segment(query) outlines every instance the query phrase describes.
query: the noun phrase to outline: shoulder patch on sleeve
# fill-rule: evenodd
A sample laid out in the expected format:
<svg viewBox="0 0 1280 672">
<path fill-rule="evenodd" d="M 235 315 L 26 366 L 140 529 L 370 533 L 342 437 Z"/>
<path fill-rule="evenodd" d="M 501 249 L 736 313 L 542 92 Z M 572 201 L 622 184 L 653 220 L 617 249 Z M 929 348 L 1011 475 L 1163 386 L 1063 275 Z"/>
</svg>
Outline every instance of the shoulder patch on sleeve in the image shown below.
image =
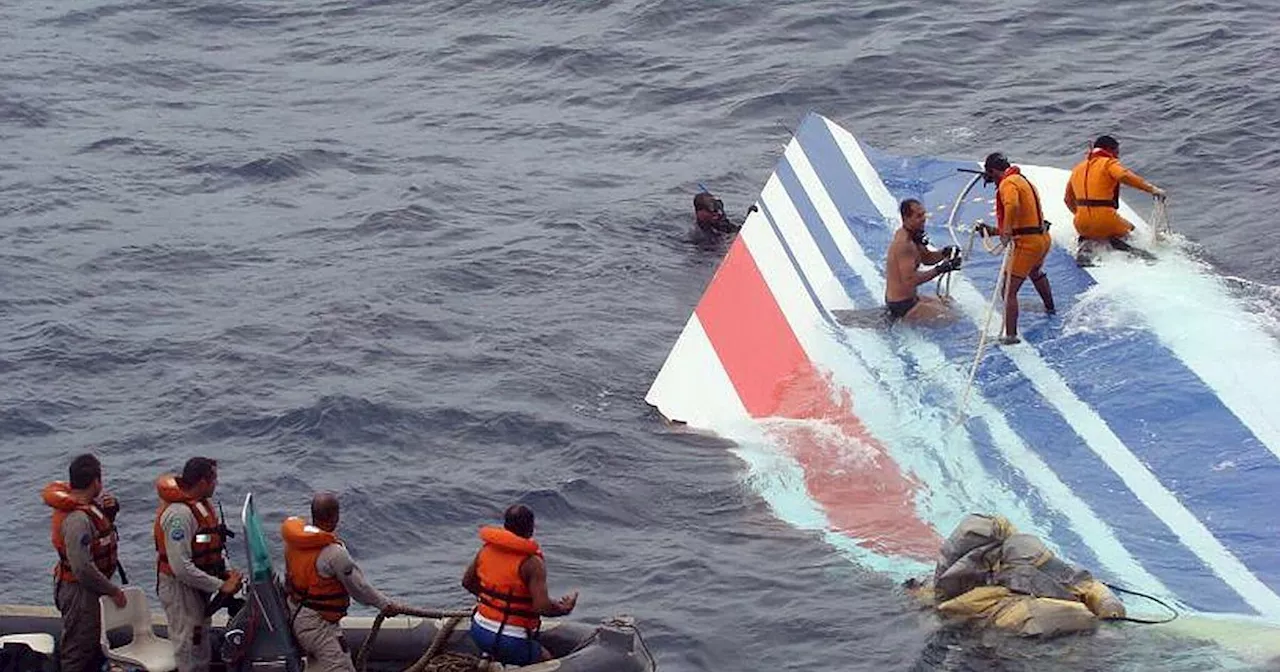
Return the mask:
<svg viewBox="0 0 1280 672">
<path fill-rule="evenodd" d="M 86 533 L 87 534 L 82 535 L 79 542 L 81 546 L 86 547 L 90 546 L 91 540 L 91 535 Z"/>
<path fill-rule="evenodd" d="M 182 541 L 185 537 L 185 533 L 183 529 L 179 526 L 174 526 L 169 535 L 172 540 L 177 541 Z"/>
</svg>

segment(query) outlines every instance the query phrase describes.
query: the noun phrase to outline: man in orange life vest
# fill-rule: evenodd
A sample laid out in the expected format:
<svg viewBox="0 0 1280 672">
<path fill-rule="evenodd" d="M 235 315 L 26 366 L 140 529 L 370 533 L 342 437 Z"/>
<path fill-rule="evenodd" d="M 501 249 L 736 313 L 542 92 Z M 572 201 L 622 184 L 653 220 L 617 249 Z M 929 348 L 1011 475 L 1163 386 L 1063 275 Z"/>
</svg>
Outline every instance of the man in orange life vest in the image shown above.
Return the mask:
<svg viewBox="0 0 1280 672">
<path fill-rule="evenodd" d="M 1006 270 L 1005 335 L 1000 341 L 1008 346 L 1020 342 L 1017 332 L 1019 313 L 1018 292 L 1025 279 L 1030 278 L 1044 305 L 1047 313 L 1055 314 L 1055 306 L 1049 281 L 1042 269 L 1042 264 L 1052 245 L 1035 186 L 1021 172 L 1019 167 L 1011 165 L 1003 154 L 996 152 L 987 156 L 984 163 L 985 180 L 997 184 L 996 211 L 997 227 L 994 231 L 987 227 L 988 234 L 999 235 L 1002 241 L 1013 246 Z"/>
<path fill-rule="evenodd" d="M 562 616 L 571 613 L 577 603 L 576 591 L 553 602 L 548 595 L 545 565 L 540 547 L 534 539 L 534 512 L 525 505 L 513 505 L 505 511 L 504 527 L 488 526 L 481 528 L 480 537 L 484 544 L 464 573 L 462 586 L 477 597 L 477 605 L 472 617 L 471 636 L 480 649 L 504 664 L 525 665 L 552 658 L 537 642 L 541 616 Z"/>
<path fill-rule="evenodd" d="M 117 570 L 118 536 L 113 522 L 119 507 L 113 496 L 103 493 L 101 465 L 95 456 L 83 453 L 70 463 L 69 481 L 52 481 L 41 491 L 44 502 L 52 508 L 52 542 L 59 559 L 54 568 L 55 584 L 55 603 L 63 618 L 59 649 L 60 668 L 64 672 L 97 672 L 101 664 L 99 595 L 108 595 L 118 608 L 126 605 L 125 593 L 109 579 Z"/>
<path fill-rule="evenodd" d="M 223 554 L 227 532 L 209 498 L 214 494 L 218 482 L 217 461 L 204 457 L 193 457 L 187 461 L 180 477 L 165 473 L 156 480 L 156 489 L 161 501 L 153 528 L 157 553 L 157 580 L 159 596 L 167 618 L 169 639 L 175 646 L 175 656 L 179 672 L 204 672 L 209 669 L 211 654 L 211 620 L 206 611 L 212 593 L 234 595 L 242 585 L 241 572 L 226 567 Z"/>
<path fill-rule="evenodd" d="M 1111 136 L 1104 135 L 1097 138 L 1086 158 L 1073 168 L 1065 191 L 1064 202 L 1074 215 L 1074 224 L 1082 244 L 1086 241 L 1105 240 L 1114 248 L 1145 256 L 1150 255 L 1134 249 L 1123 240 L 1134 229 L 1133 225 L 1118 214 L 1120 187 L 1122 183 L 1145 191 L 1162 200 L 1167 196 L 1165 192 L 1128 169 L 1119 162 L 1119 142 Z"/>
<path fill-rule="evenodd" d="M 341 618 L 346 614 L 352 598 L 389 616 L 404 612 L 405 608 L 391 601 L 367 582 L 363 574 L 335 533 L 340 517 L 339 501 L 333 493 L 316 493 L 311 500 L 311 526 L 298 516 L 284 520 L 281 531 L 285 547 L 286 583 L 294 636 L 308 658 L 307 671 L 312 672 L 354 672 L 355 667 L 340 625 Z"/>
</svg>

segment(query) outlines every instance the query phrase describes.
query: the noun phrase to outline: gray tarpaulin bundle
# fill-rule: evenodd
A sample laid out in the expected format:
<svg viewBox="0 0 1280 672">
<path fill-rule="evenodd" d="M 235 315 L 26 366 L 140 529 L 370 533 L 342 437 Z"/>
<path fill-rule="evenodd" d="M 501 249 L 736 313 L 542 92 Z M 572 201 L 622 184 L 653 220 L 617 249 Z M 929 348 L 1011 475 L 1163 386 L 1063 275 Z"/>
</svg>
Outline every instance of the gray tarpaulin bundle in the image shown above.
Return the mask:
<svg viewBox="0 0 1280 672">
<path fill-rule="evenodd" d="M 1057 558 L 1037 536 L 1019 533 L 1005 517 L 970 514 L 960 523 L 940 549 L 933 585 L 937 609 L 946 616 L 1011 631 L 1023 635 L 1053 635 L 1096 628 L 1098 620 L 1125 617 L 1124 606 L 1107 587 L 1087 572 Z"/>
</svg>

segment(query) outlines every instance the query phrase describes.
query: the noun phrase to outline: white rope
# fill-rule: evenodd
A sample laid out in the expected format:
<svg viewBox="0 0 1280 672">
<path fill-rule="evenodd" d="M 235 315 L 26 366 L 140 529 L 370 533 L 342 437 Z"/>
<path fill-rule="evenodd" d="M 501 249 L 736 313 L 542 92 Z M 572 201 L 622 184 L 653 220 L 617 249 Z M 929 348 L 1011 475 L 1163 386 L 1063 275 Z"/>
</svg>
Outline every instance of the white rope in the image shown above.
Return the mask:
<svg viewBox="0 0 1280 672">
<path fill-rule="evenodd" d="M 1005 246 L 1002 262 L 997 277 L 997 282 L 982 325 L 978 344 L 965 389 L 962 396 L 957 415 L 957 424 L 963 423 L 969 397 L 976 377 L 976 373 L 985 353 L 987 343 L 990 324 L 997 301 L 1003 299 L 1007 300 L 1008 289 L 1007 272 L 1009 261 L 1011 257 L 1012 246 Z M 984 248 L 986 246 L 984 235 Z"/>
<path fill-rule="evenodd" d="M 980 238 L 983 249 L 990 254 L 1003 254 L 996 284 L 979 335 L 979 340 L 969 374 L 968 380 L 960 402 L 956 424 L 963 422 L 968 402 L 976 377 L 976 373 L 985 353 L 990 325 L 997 301 L 1004 299 L 1007 303 L 1009 263 L 1013 246 L 1007 242 L 988 235 L 988 229 L 984 226 L 970 228 L 969 236 L 962 258 L 969 258 L 973 250 L 975 238 Z M 953 203 L 947 222 L 947 228 L 956 246 L 960 247 L 955 221 L 962 201 L 983 175 L 975 175 Z M 939 279 L 938 291 L 941 297 L 944 291 L 949 296 L 950 280 L 948 276 L 944 289 L 943 279 Z"/>
<path fill-rule="evenodd" d="M 1150 223 L 1154 231 L 1157 240 L 1164 240 L 1173 234 L 1168 217 L 1166 199 L 1156 198 L 1150 219 Z"/>
<path fill-rule="evenodd" d="M 945 226 L 957 250 L 962 248 L 957 232 L 955 221 L 964 200 L 972 189 L 983 176 L 979 174 L 975 174 L 952 203 Z M 946 299 L 950 297 L 951 279 L 951 272 L 938 277 L 935 292 L 939 298 Z M 968 258 L 968 252 L 972 250 L 973 232 L 970 230 L 969 245 L 960 259 Z"/>
<path fill-rule="evenodd" d="M 985 227 L 982 231 L 981 237 L 982 245 L 985 251 L 993 255 L 1002 253 L 1007 246 L 1006 242 L 996 237 L 988 236 Z M 989 240 L 993 239 L 1001 241 L 994 245 L 989 244 Z"/>
<path fill-rule="evenodd" d="M 970 229 L 966 245 L 961 246 L 953 228 L 949 223 L 948 227 L 956 244 L 957 249 L 963 247 L 963 251 L 960 255 L 961 259 L 970 259 L 973 250 L 975 238 L 981 238 L 982 246 L 985 251 L 993 255 L 1002 253 L 1008 245 L 1002 241 L 994 245 L 989 244 L 988 239 L 991 238 L 987 234 L 985 229 L 974 228 Z M 935 292 L 939 298 L 950 298 L 951 277 L 952 273 L 947 273 L 938 277 Z"/>
</svg>

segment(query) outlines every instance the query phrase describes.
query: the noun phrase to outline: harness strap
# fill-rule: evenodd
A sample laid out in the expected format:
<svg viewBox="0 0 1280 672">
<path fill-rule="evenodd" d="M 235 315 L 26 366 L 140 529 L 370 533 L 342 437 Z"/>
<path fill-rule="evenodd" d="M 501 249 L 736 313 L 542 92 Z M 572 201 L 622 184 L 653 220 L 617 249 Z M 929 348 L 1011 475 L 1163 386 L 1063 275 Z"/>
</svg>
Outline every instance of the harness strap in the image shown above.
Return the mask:
<svg viewBox="0 0 1280 672">
<path fill-rule="evenodd" d="M 532 613 L 502 608 L 486 602 L 487 605 L 501 610 L 503 614 L 498 630 L 494 634 L 494 645 L 492 651 L 482 651 L 485 655 L 490 655 L 497 660 L 501 654 L 502 634 L 508 624 L 509 618 L 513 615 L 517 616 L 539 618 L 538 626 L 533 630 L 525 629 L 528 641 L 537 641 L 540 634 L 540 615 Z M 490 590 L 481 587 L 481 592 L 494 595 L 508 603 L 519 601 L 532 603 L 531 598 L 518 597 L 511 594 Z M 479 600 L 483 603 L 485 595 L 480 595 Z M 474 617 L 478 609 L 472 611 Z"/>
<path fill-rule="evenodd" d="M 486 598 L 488 596 L 481 595 L 479 601 L 489 607 L 496 609 L 504 614 L 504 621 L 509 616 L 515 616 L 527 618 L 540 618 L 540 615 L 533 611 L 512 607 L 509 601 L 505 605 Z"/>
<path fill-rule="evenodd" d="M 532 604 L 532 597 L 517 596 L 491 589 L 481 586 L 479 591 L 484 594 L 508 603 L 521 603 Z"/>
<path fill-rule="evenodd" d="M 226 540 L 224 536 L 225 526 L 221 524 L 217 526 L 198 527 L 193 538 L 190 558 L 197 567 L 212 574 L 220 574 L 225 573 L 225 561 L 223 557 Z M 170 564 L 164 544 L 157 543 L 158 558 L 161 563 Z M 196 544 L 209 545 L 205 548 L 197 549 Z"/>
<path fill-rule="evenodd" d="M 191 557 L 193 561 L 198 558 L 202 558 L 206 556 L 216 556 L 220 557 L 225 549 L 221 544 L 216 546 L 212 546 L 198 551 L 191 552 Z M 196 543 L 209 543 L 207 542 L 197 541 Z"/>
<path fill-rule="evenodd" d="M 1048 228 L 1043 216 L 1043 212 L 1037 190 L 1030 180 L 1020 173 L 1015 175 L 1022 178 L 1029 188 L 1032 194 L 1035 205 L 1036 219 L 1039 223 L 1039 226 L 1029 227 L 1023 227 L 1012 229 L 1011 236 L 1033 235 L 1047 232 Z"/>
<path fill-rule="evenodd" d="M 1019 173 L 1019 175 L 1026 182 L 1032 193 L 1036 209 L 1037 221 L 1041 223 L 1038 232 L 1044 232 L 1047 228 L 1045 225 L 1043 212 L 1037 190 L 1034 185 L 1024 176 Z M 1019 235 L 1016 228 L 1012 235 Z"/>
<path fill-rule="evenodd" d="M 309 600 L 303 600 L 298 602 L 300 607 L 304 606 L 318 612 L 324 612 L 337 613 L 345 616 L 348 612 L 347 608 L 340 607 L 315 603 Z"/>
<path fill-rule="evenodd" d="M 346 615 L 349 609 L 349 604 L 343 605 L 321 604 L 316 601 L 325 600 L 348 599 L 349 595 L 345 593 L 320 593 L 312 594 L 305 590 L 298 589 L 290 579 L 286 576 L 286 584 L 289 596 L 297 601 L 299 605 L 299 610 L 304 606 L 318 612 L 328 612 Z M 293 618 L 296 618 L 296 611 Z"/>
<path fill-rule="evenodd" d="M 321 600 L 344 599 L 348 597 L 347 593 L 311 593 L 294 589 L 294 595 L 302 599 L 317 600 Z"/>
<path fill-rule="evenodd" d="M 1075 201 L 1078 206 L 1089 207 L 1102 207 L 1119 208 L 1119 183 L 1117 183 L 1113 197 L 1109 199 L 1080 198 Z M 1089 187 L 1088 174 L 1093 162 L 1096 157 L 1089 156 L 1086 160 L 1085 169 L 1083 174 L 1082 187 L 1084 192 L 1079 196 L 1088 196 L 1087 192 Z"/>
</svg>

